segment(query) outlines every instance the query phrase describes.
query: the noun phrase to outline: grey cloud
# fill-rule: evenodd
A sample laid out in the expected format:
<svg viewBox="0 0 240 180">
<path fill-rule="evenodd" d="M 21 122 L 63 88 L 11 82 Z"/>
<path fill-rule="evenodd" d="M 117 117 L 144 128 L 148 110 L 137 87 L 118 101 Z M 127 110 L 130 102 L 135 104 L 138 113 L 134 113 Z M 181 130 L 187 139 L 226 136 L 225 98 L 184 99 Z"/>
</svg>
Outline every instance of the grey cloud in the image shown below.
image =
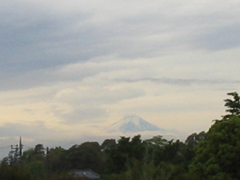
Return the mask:
<svg viewBox="0 0 240 180">
<path fill-rule="evenodd" d="M 215 79 L 211 80 L 205 79 L 204 80 L 198 79 L 190 79 L 172 78 L 144 78 L 140 79 L 116 79 L 116 81 L 134 83 L 134 82 L 138 82 L 147 81 L 155 83 L 166 84 L 182 86 L 188 86 L 196 84 L 207 85 L 214 85 L 231 84 L 239 84 L 240 82 L 240 80 L 231 80 Z"/>
<path fill-rule="evenodd" d="M 70 66 L 71 67 L 65 66 L 61 66 L 54 68 L 55 67 L 50 67 L 43 69 L 32 71 L 19 73 L 14 75 L 10 73 L 10 75 L 3 72 L 2 71 L 2 75 L 0 79 L 0 91 L 12 90 L 21 89 L 27 89 L 33 87 L 37 87 L 48 86 L 52 84 L 52 83 L 63 82 L 72 82 L 81 81 L 85 78 L 93 76 L 98 74 L 106 70 L 104 67 L 100 67 L 96 66 L 92 67 L 85 66 L 84 62 L 83 64 L 79 65 L 75 65 L 78 67 Z M 8 77 L 11 76 L 13 77 Z"/>
<path fill-rule="evenodd" d="M 25 72 L 31 70 L 44 68 L 77 61 L 75 56 L 71 57 L 69 51 L 71 50 L 72 46 L 69 45 L 76 35 L 76 33 L 72 32 L 72 36 L 69 32 L 66 32 L 66 27 L 69 27 L 71 24 L 65 22 L 61 22 L 61 19 L 52 19 L 45 15 L 34 20 L 34 22 L 28 22 L 30 17 L 26 15 L 27 16 L 20 20 L 23 21 L 24 25 L 20 25 L 23 27 L 17 27 L 18 22 L 12 22 L 8 25 L 1 25 L 0 31 L 1 33 L 0 37 L 2 41 L 1 40 L 0 46 L 2 54 L 1 67 L 2 71 L 11 70 L 14 72 L 19 71 Z"/>
<path fill-rule="evenodd" d="M 104 120 L 108 115 L 106 107 L 110 105 L 121 101 L 126 100 L 137 98 L 145 95 L 146 94 L 143 90 L 139 89 L 132 88 L 116 90 L 111 91 L 103 88 L 99 88 L 95 87 L 90 90 L 84 91 L 76 90 L 69 94 L 61 96 L 57 98 L 58 102 L 69 104 L 72 108 L 71 112 L 65 112 L 59 107 L 53 107 L 49 110 L 58 117 L 62 119 L 63 123 L 73 123 L 78 124 L 87 123 L 100 122 Z"/>
<path fill-rule="evenodd" d="M 44 6 L 39 6 L 19 3 L 17 7 L 14 3 L 6 3 L 0 14 L 2 18 L 0 22 L 0 36 L 1 40 L 0 44 L 1 58 L 0 63 L 1 87 L 4 89 L 30 87 L 50 83 L 58 78 L 48 75 L 47 71 L 54 73 L 57 67 L 68 64 L 86 61 L 94 57 L 105 55 L 115 54 L 122 57 L 133 58 L 156 57 L 168 54 L 173 54 L 179 51 L 184 51 L 190 48 L 194 48 L 221 49 L 239 46 L 238 23 L 227 25 L 219 21 L 218 14 L 228 15 L 229 12 L 219 12 L 215 16 L 208 8 L 205 16 L 200 10 L 194 13 L 182 12 L 185 6 L 176 6 L 174 1 L 167 5 L 155 2 L 153 11 L 148 10 L 152 7 L 148 3 L 146 9 L 142 3 L 139 12 L 125 15 L 125 11 L 112 12 L 111 17 L 109 21 L 92 21 L 104 12 L 104 10 L 94 12 L 90 10 L 74 12 L 55 13 L 51 12 L 52 8 L 44 8 Z M 210 26 L 216 18 L 216 26 Z M 165 9 L 168 10 L 175 9 L 174 13 L 171 11 L 161 11 Z M 139 2 L 131 3 L 132 7 Z M 68 79 L 68 77 L 61 76 L 62 79 Z M 110 7 L 106 7 L 108 12 Z M 218 27 L 213 31 L 213 27 Z M 192 8 L 194 12 L 194 3 Z"/>
<path fill-rule="evenodd" d="M 221 50 L 233 48 L 236 48 L 240 46 L 240 33 L 239 35 L 240 27 L 240 22 L 232 24 L 220 26 L 213 29 L 209 29 L 195 37 L 194 36 L 191 43 L 195 46 L 199 48 L 207 49 L 211 51 Z"/>
<path fill-rule="evenodd" d="M 104 119 L 102 119 L 107 117 L 107 113 L 105 109 L 96 107 L 81 107 L 76 109 L 72 112 L 67 114 L 65 114 L 61 116 L 63 119 L 65 123 L 69 124 L 73 123 L 74 124 L 78 124 L 93 123 L 97 123 L 104 122 Z"/>
<path fill-rule="evenodd" d="M 14 11 L 16 8 L 7 7 L 1 14 L 2 19 L 0 23 L 0 36 L 1 40 L 0 44 L 1 58 L 0 66 L 2 74 L 8 74 L 10 77 L 15 75 L 21 73 L 58 66 L 62 64 L 66 64 L 87 59 L 92 56 L 87 50 L 91 45 L 93 43 L 89 43 L 95 35 L 91 26 L 84 26 L 76 27 L 79 22 L 84 22 L 90 15 L 78 13 L 77 15 L 55 15 L 48 10 L 41 7 L 37 7 L 41 10 L 33 11 L 22 6 L 18 6 L 18 11 Z"/>
<path fill-rule="evenodd" d="M 63 124 L 67 123 L 68 124 L 80 124 L 97 123 L 101 122 L 104 120 L 103 118 L 107 117 L 107 113 L 105 109 L 100 107 L 96 107 L 92 104 L 93 105 L 80 105 L 76 107 L 71 111 L 69 112 L 65 112 L 60 108 L 55 106 L 51 107 L 51 108 L 49 111 L 61 119 Z M 80 101 L 79 103 L 81 103 Z"/>
<path fill-rule="evenodd" d="M 27 138 L 32 138 L 33 136 L 37 138 L 40 138 L 44 136 L 42 135 L 50 132 L 54 132 L 53 131 L 49 129 L 45 126 L 44 122 L 40 121 L 37 122 L 25 124 L 26 123 L 8 123 L 1 126 L 0 127 L 0 137 L 16 137 L 23 136 Z"/>
<path fill-rule="evenodd" d="M 80 92 L 82 91 L 76 92 L 80 94 L 79 95 L 72 98 L 70 97 L 63 98 L 63 101 L 66 102 L 71 102 L 71 104 L 75 104 L 76 105 L 80 103 L 85 104 L 93 103 L 94 104 L 110 104 L 114 103 L 128 99 L 132 99 L 140 97 L 145 95 L 145 93 L 143 90 L 139 89 L 129 88 L 118 90 L 111 91 L 107 90 L 105 90 L 102 88 L 92 88 L 95 90 L 89 90 L 89 92 Z"/>
<path fill-rule="evenodd" d="M 0 67 L 1 83 L 2 89 L 23 88 L 42 85 L 49 82 L 55 78 L 50 74 L 57 69 L 55 68 L 65 64 L 69 64 L 81 61 L 85 61 L 95 56 L 100 55 L 105 53 L 101 45 L 101 42 L 104 38 L 103 33 L 98 32 L 97 28 L 91 25 L 76 27 L 78 22 L 85 21 L 87 15 L 70 16 L 68 16 L 64 19 L 52 15 L 48 13 L 44 14 L 45 13 L 35 12 L 40 14 L 34 19 L 31 14 L 19 14 L 4 23 L 0 23 L 0 37 L 2 40 L 0 43 L 1 58 L 0 63 Z M 18 15 L 22 17 L 19 21 L 17 17 Z M 7 15 L 4 16 L 8 19 Z"/>
</svg>

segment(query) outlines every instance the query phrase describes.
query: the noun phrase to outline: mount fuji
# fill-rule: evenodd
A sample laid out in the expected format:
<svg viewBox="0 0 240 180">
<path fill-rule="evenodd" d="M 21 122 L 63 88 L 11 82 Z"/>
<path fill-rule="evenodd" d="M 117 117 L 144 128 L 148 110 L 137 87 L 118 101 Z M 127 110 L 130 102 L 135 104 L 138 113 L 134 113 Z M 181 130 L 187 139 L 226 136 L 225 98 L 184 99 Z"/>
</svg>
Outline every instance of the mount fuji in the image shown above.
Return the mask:
<svg viewBox="0 0 240 180">
<path fill-rule="evenodd" d="M 111 133 L 116 132 L 129 133 L 133 133 L 147 131 L 164 131 L 164 129 L 162 129 L 148 122 L 140 117 L 133 115 L 129 116 L 127 116 L 116 122 L 109 127 L 109 132 Z"/>
</svg>

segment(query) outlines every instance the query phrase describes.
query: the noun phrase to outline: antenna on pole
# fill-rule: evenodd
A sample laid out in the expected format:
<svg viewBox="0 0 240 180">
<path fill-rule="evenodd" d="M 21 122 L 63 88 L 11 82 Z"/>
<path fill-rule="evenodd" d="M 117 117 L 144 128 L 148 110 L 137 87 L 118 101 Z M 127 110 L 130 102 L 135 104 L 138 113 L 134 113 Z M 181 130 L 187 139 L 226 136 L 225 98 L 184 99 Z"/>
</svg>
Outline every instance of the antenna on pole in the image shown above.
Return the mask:
<svg viewBox="0 0 240 180">
<path fill-rule="evenodd" d="M 20 136 L 19 145 L 19 156 L 22 156 L 22 149 L 23 147 L 22 142 L 22 138 Z"/>
</svg>

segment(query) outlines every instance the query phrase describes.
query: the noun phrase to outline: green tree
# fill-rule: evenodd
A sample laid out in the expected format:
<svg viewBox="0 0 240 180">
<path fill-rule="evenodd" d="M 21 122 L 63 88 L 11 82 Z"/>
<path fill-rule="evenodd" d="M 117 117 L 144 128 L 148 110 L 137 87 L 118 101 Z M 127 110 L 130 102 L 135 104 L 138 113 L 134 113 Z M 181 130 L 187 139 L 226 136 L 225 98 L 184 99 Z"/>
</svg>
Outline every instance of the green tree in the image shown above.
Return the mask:
<svg viewBox="0 0 240 180">
<path fill-rule="evenodd" d="M 190 148 L 194 148 L 199 142 L 206 139 L 206 133 L 203 131 L 199 133 L 197 134 L 198 133 L 194 133 L 187 137 L 186 141 L 185 139 L 185 144 Z"/>
<path fill-rule="evenodd" d="M 225 115 L 224 114 L 223 119 L 227 119 L 228 118 L 232 115 L 240 116 L 240 98 L 237 92 L 229 92 L 231 93 L 227 93 L 227 95 L 232 96 L 233 99 L 225 99 L 224 102 L 225 100 L 225 105 L 227 108 L 226 112 L 229 112 L 230 114 Z"/>
<path fill-rule="evenodd" d="M 208 131 L 206 136 L 206 140 L 200 142 L 196 147 L 195 151 L 196 155 L 190 167 L 191 172 L 196 174 L 205 179 L 213 179 L 220 180 L 225 179 L 227 180 L 240 179 L 240 155 L 239 151 L 240 147 L 240 116 L 231 115 L 228 119 L 224 119 L 219 121 L 216 121 Z"/>
<path fill-rule="evenodd" d="M 136 135 L 131 140 L 130 137 L 121 137 L 118 141 L 117 145 L 112 148 L 106 150 L 105 152 L 107 153 L 108 161 L 108 171 L 110 171 L 112 173 L 119 173 L 125 171 L 127 168 L 127 163 L 130 165 L 133 159 L 138 160 L 142 160 L 144 156 L 145 152 L 145 146 L 142 140 L 140 135 Z"/>
<path fill-rule="evenodd" d="M 34 147 L 36 148 L 27 149 L 29 150 L 24 151 L 21 157 L 21 161 L 26 162 L 30 162 L 36 160 L 40 160 L 44 161 L 46 157 L 45 150 L 45 149 L 42 144 L 38 144 Z"/>
<path fill-rule="evenodd" d="M 101 148 L 98 142 L 85 142 L 80 145 L 75 145 L 70 148 L 66 153 L 68 162 L 71 164 L 71 168 L 76 169 L 74 168 L 84 169 L 89 168 L 93 170 L 98 172 L 101 162 L 100 154 L 101 150 Z"/>
<path fill-rule="evenodd" d="M 162 160 L 163 162 L 164 154 L 164 149 L 165 147 L 169 142 L 161 136 L 160 135 L 156 136 L 155 136 L 150 139 L 144 140 L 146 149 L 145 158 L 146 158 L 148 162 L 152 162 L 156 165 L 159 165 Z"/>
<path fill-rule="evenodd" d="M 28 162 L 35 160 L 34 159 L 35 154 L 35 150 L 34 149 L 30 149 L 25 151 L 24 151 L 21 157 L 21 161 L 25 163 Z"/>
<path fill-rule="evenodd" d="M 35 180 L 42 180 L 46 179 L 47 175 L 47 172 L 46 167 L 44 162 L 39 160 L 37 160 L 32 162 L 31 162 L 27 164 L 27 167 L 34 179 Z"/>
<path fill-rule="evenodd" d="M 17 164 L 11 165 L 13 166 L 8 165 L 6 161 L 3 161 L 0 165 L 0 179 L 3 180 L 30 180 L 32 179 L 31 176 L 30 172 L 22 165 Z"/>
<path fill-rule="evenodd" d="M 146 140 L 145 139 L 146 147 L 146 151 L 145 158 L 147 158 L 147 161 L 150 162 L 154 162 L 155 165 L 159 165 L 164 162 L 165 163 L 182 164 L 186 164 L 185 160 L 186 150 L 186 145 L 178 140 L 177 141 L 171 140 L 169 141 L 163 138 L 161 137 L 163 136 L 154 136 L 153 138 Z"/>
<path fill-rule="evenodd" d="M 130 165 L 125 173 L 125 178 L 123 179 L 130 180 L 171 180 L 175 170 L 175 166 L 173 164 L 169 163 L 162 163 L 162 164 L 157 166 L 152 162 L 146 162 L 145 160 L 139 161 L 135 160 L 134 159 L 133 164 L 130 168 Z"/>
<path fill-rule="evenodd" d="M 101 150 L 109 149 L 115 146 L 116 146 L 116 140 L 114 139 L 108 139 L 104 140 L 104 141 L 101 145 Z"/>
<path fill-rule="evenodd" d="M 65 171 L 70 169 L 70 164 L 67 160 L 67 150 L 66 150 L 61 147 L 54 147 L 56 148 L 51 148 L 48 153 L 46 159 L 47 157 L 47 168 L 52 172 L 57 172 L 57 173 Z"/>
<path fill-rule="evenodd" d="M 187 165 L 189 165 L 194 157 L 195 154 L 194 151 L 195 146 L 199 144 L 199 142 L 200 142 L 206 139 L 206 133 L 203 131 L 199 133 L 194 133 L 190 135 L 189 135 L 185 141 L 185 146 L 186 144 L 184 154 L 185 160 Z"/>
<path fill-rule="evenodd" d="M 33 179 L 38 180 L 42 180 L 46 178 L 48 173 L 47 168 L 47 161 L 45 151 L 45 149 L 42 144 L 37 144 L 34 149 L 30 149 L 26 151 L 24 151 L 22 156 L 21 157 L 21 164 L 19 165 L 23 166 L 30 172 Z"/>
</svg>

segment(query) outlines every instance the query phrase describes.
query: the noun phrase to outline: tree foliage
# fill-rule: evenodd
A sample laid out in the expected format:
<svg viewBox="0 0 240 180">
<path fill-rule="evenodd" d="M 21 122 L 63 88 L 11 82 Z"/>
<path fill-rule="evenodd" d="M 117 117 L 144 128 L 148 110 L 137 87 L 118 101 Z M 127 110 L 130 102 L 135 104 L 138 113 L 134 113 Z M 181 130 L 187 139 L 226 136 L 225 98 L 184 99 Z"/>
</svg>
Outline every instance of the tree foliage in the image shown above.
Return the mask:
<svg viewBox="0 0 240 180">
<path fill-rule="evenodd" d="M 144 152 L 145 149 L 141 139 L 141 137 L 140 135 L 136 135 L 138 136 L 134 136 L 130 141 L 130 137 L 121 137 L 118 141 L 117 145 L 110 149 L 107 149 L 106 151 L 109 163 L 108 166 L 109 171 L 117 173 L 127 170 L 126 163 L 133 159 L 140 160 L 143 158 Z"/>
<path fill-rule="evenodd" d="M 233 99 L 227 99 L 223 100 L 225 101 L 225 106 L 227 107 L 226 112 L 231 113 L 224 116 L 223 115 L 223 119 L 226 119 L 232 115 L 240 116 L 240 98 L 237 92 L 229 92 L 231 93 L 227 93 L 227 95 L 232 96 Z"/>
<path fill-rule="evenodd" d="M 23 167 L 19 166 L 20 165 L 15 164 L 11 166 L 6 162 L 4 160 L 0 165 L 0 179 L 3 180 L 32 180 L 32 177 L 29 171 Z"/>
<path fill-rule="evenodd" d="M 100 156 L 101 150 L 101 148 L 98 142 L 85 142 L 80 145 L 76 145 L 72 146 L 69 150 L 66 151 L 67 160 L 70 164 L 70 168 L 77 169 L 75 168 L 81 169 L 85 169 L 87 168 L 92 169 L 96 171 L 100 168 L 101 160 Z"/>
<path fill-rule="evenodd" d="M 69 168 L 70 170 L 70 162 L 68 161 L 67 160 L 66 152 L 68 151 L 61 147 L 55 147 L 50 149 L 48 154 L 46 158 L 47 158 L 47 167 L 50 171 L 58 173 L 60 172 L 67 171 Z"/>
<path fill-rule="evenodd" d="M 240 156 L 239 152 L 240 146 L 240 118 L 233 115 L 226 120 L 226 119 L 220 121 L 216 121 L 209 130 L 206 137 L 206 140 L 202 141 L 197 145 L 196 150 L 196 155 L 193 162 L 191 166 L 191 171 L 195 173 L 204 178 L 209 179 L 240 179 L 240 171 L 239 173 L 240 165 Z"/>
</svg>

